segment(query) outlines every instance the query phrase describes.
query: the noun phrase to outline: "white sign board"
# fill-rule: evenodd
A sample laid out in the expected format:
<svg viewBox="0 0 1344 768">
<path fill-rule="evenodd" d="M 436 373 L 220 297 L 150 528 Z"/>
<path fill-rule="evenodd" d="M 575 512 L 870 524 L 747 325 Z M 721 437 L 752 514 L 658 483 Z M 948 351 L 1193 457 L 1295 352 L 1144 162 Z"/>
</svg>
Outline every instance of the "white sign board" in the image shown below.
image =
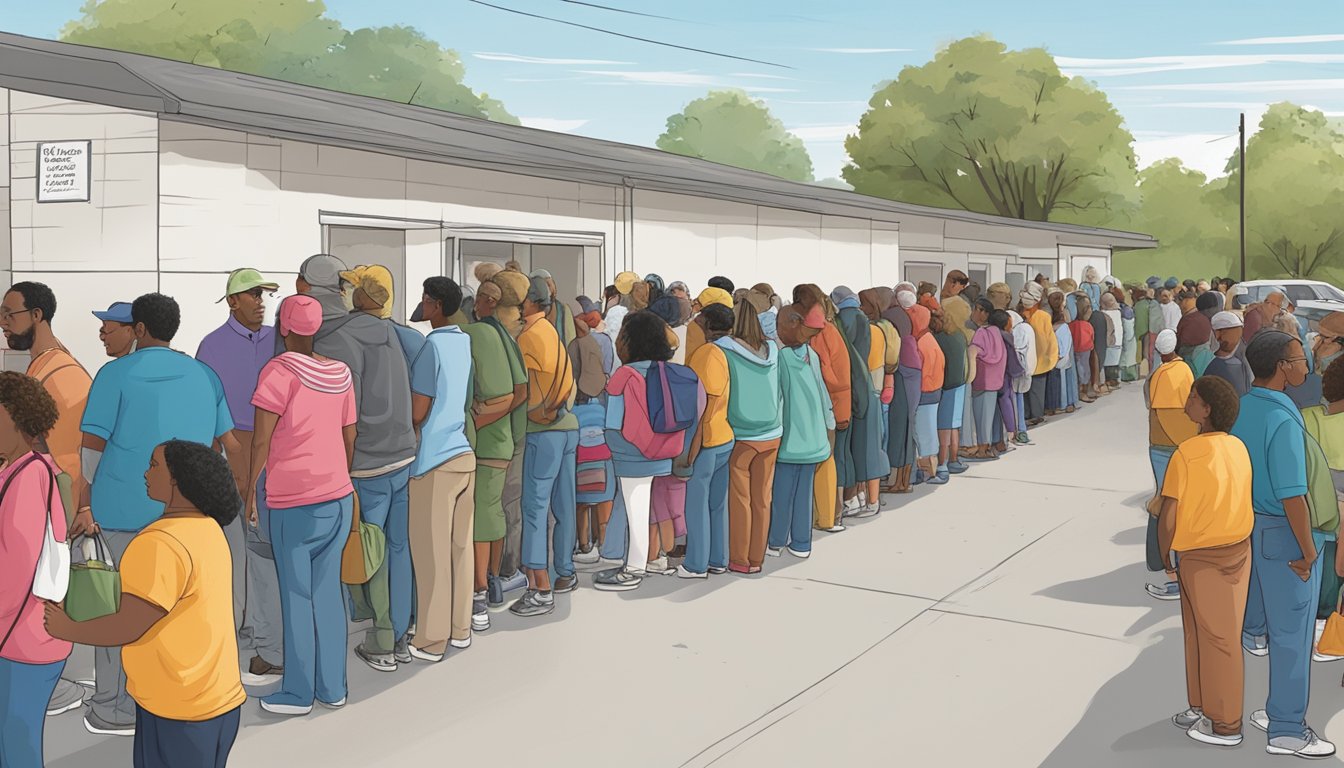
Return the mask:
<svg viewBox="0 0 1344 768">
<path fill-rule="evenodd" d="M 38 143 L 37 149 L 37 203 L 61 202 L 86 202 L 90 201 L 91 159 L 91 140 Z"/>
</svg>

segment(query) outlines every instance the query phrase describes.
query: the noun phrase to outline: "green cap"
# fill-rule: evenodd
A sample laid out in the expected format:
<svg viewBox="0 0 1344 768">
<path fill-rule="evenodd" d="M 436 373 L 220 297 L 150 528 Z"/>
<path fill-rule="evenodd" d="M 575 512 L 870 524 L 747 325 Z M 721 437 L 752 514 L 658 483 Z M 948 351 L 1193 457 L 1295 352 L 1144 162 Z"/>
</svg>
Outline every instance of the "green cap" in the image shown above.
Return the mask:
<svg viewBox="0 0 1344 768">
<path fill-rule="evenodd" d="M 249 268 L 240 268 L 230 273 L 227 282 L 226 295 L 215 303 L 222 302 L 230 296 L 259 288 L 269 292 L 273 292 L 279 289 L 278 284 L 266 280 L 257 269 Z"/>
</svg>

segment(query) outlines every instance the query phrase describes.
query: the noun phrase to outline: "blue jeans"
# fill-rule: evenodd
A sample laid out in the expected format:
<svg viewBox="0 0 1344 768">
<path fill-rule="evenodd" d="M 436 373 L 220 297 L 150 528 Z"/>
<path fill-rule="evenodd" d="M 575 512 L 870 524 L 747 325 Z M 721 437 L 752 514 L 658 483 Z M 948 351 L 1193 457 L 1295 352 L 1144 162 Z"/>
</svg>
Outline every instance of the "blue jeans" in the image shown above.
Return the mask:
<svg viewBox="0 0 1344 768">
<path fill-rule="evenodd" d="M 1150 446 L 1149 453 L 1151 466 L 1155 480 L 1157 493 L 1161 493 L 1168 466 L 1176 448 L 1165 446 Z"/>
<path fill-rule="evenodd" d="M 547 570 L 550 564 L 547 549 L 548 509 L 555 522 L 550 547 L 556 574 L 562 577 L 574 575 L 573 553 L 576 537 L 576 455 L 578 444 L 578 430 L 557 430 L 527 434 L 524 456 L 522 507 L 522 566 L 532 570 Z"/>
<path fill-rule="evenodd" d="M 362 521 L 378 526 L 385 532 L 387 548 L 386 560 L 367 584 L 350 588 L 355 591 L 362 586 L 373 613 L 374 627 L 371 633 L 370 649 L 382 652 L 391 652 L 396 641 L 405 636 L 409 628 L 413 602 L 413 582 L 409 541 L 409 491 L 410 471 L 408 467 L 372 478 L 352 478 L 352 482 L 359 497 Z"/>
<path fill-rule="evenodd" d="M 62 661 L 46 664 L 28 664 L 0 658 L 0 766 L 7 768 L 43 768 L 43 729 L 47 706 L 66 662 Z"/>
<path fill-rule="evenodd" d="M 1287 565 L 1303 555 L 1286 517 L 1256 514 L 1252 538 L 1252 563 L 1246 613 L 1243 628 L 1243 644 L 1267 636 L 1269 653 L 1269 692 L 1265 708 L 1270 720 L 1268 737 L 1272 739 L 1280 736 L 1303 737 L 1306 729 L 1305 717 L 1308 706 L 1315 620 L 1322 576 L 1322 557 L 1313 562 L 1310 578 L 1304 583 Z M 1325 541 L 1320 534 L 1314 534 L 1318 551 Z"/>
<path fill-rule="evenodd" d="M 817 464 L 794 464 L 777 462 L 775 468 L 768 539 L 768 546 L 777 550 L 786 546 L 797 552 L 811 552 L 813 519 L 812 513 L 813 481 Z"/>
<path fill-rule="evenodd" d="M 1023 433 L 1027 433 L 1025 401 L 1025 393 L 1015 393 L 1015 400 L 1017 423 L 1017 427 L 1016 432 Z"/>
<path fill-rule="evenodd" d="M 735 442 L 731 441 L 723 445 L 701 449 L 696 458 L 686 489 L 686 555 L 683 565 L 687 570 L 697 573 L 705 573 L 710 565 L 719 568 L 727 568 L 729 528 L 727 501 L 729 478 L 729 461 Z M 810 492 L 806 498 L 810 504 Z"/>
<path fill-rule="evenodd" d="M 284 638 L 284 670 L 280 691 L 264 698 L 273 703 L 311 706 L 315 697 L 322 702 L 333 703 L 345 699 L 347 692 L 346 663 L 347 638 L 340 577 L 342 552 L 352 525 L 353 497 L 347 496 L 338 500 L 284 509 L 272 509 L 270 529 L 279 581 Z"/>
<path fill-rule="evenodd" d="M 625 562 L 628 543 L 627 539 L 628 527 L 626 509 L 623 496 L 619 491 L 619 481 L 615 479 L 613 469 L 613 482 L 617 490 L 613 499 L 613 510 L 606 529 L 600 550 L 601 557 L 610 561 Z"/>
<path fill-rule="evenodd" d="M 241 705 L 228 712 L 204 721 L 180 721 L 157 716 L 137 706 L 133 756 L 133 768 L 225 768 L 240 725 Z"/>
</svg>

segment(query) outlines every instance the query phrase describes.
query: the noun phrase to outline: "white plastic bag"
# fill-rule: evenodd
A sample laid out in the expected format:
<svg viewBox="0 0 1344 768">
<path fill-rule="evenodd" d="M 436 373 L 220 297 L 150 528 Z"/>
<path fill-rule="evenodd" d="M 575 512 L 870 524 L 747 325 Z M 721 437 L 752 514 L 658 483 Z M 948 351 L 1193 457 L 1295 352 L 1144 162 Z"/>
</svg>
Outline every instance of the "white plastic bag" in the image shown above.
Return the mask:
<svg viewBox="0 0 1344 768">
<path fill-rule="evenodd" d="M 31 594 L 41 599 L 56 602 L 64 600 L 68 588 L 71 559 L 69 544 L 55 539 L 51 521 L 55 481 L 53 477 L 53 490 L 48 499 L 43 545 L 38 560 Z"/>
</svg>

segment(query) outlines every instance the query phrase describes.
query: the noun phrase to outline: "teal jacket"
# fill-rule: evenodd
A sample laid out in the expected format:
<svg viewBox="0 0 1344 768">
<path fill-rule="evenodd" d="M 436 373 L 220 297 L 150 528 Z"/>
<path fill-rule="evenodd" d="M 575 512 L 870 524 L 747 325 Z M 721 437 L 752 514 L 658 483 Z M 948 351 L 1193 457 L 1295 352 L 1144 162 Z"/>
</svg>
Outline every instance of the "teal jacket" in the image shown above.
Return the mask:
<svg viewBox="0 0 1344 768">
<path fill-rule="evenodd" d="M 783 431 L 779 368 L 779 347 L 772 341 L 767 341 L 768 353 L 763 359 L 732 337 L 723 337 L 715 342 L 723 351 L 729 368 L 730 382 L 728 409 L 728 419 L 737 441 L 770 441 L 781 437 Z"/>
<path fill-rule="evenodd" d="M 831 453 L 828 431 L 835 428 L 833 408 L 822 378 L 820 364 L 816 354 L 808 345 L 781 350 L 779 367 L 783 405 L 783 434 L 777 461 L 790 464 L 817 464 L 825 461 Z"/>
</svg>

